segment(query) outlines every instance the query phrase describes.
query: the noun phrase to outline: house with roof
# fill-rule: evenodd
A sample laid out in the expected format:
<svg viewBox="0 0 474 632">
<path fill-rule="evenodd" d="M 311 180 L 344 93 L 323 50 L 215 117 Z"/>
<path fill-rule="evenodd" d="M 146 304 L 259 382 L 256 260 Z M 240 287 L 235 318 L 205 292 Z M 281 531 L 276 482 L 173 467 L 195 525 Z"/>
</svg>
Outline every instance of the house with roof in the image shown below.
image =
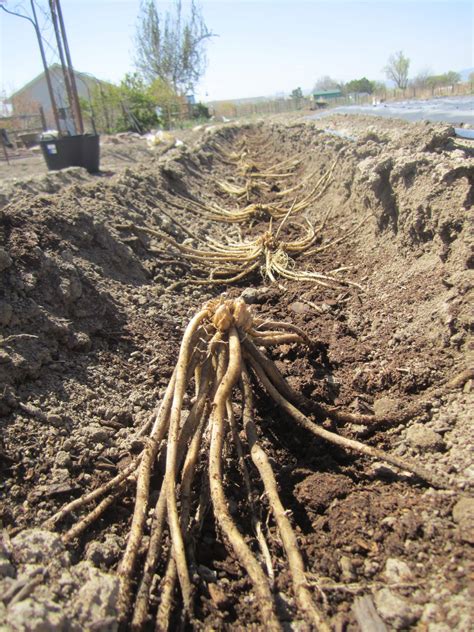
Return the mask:
<svg viewBox="0 0 474 632">
<path fill-rule="evenodd" d="M 337 99 L 342 97 L 343 95 L 342 91 L 336 88 L 335 89 L 325 90 L 321 90 L 313 91 L 312 96 L 312 102 L 310 108 L 314 110 L 327 107 L 331 102 L 335 102 Z"/>
<path fill-rule="evenodd" d="M 49 91 L 45 72 L 44 71 L 10 96 L 10 101 L 14 115 L 27 115 L 35 114 L 42 110 L 47 127 L 54 128 L 55 123 Z M 51 81 L 52 89 L 58 110 L 59 118 L 66 121 L 70 118 L 68 110 L 69 104 L 61 64 L 54 64 L 48 68 Z M 92 88 L 101 82 L 91 75 L 73 70 L 79 97 L 89 100 Z"/>
<path fill-rule="evenodd" d="M 333 89 L 331 90 L 322 90 L 313 92 L 313 99 L 317 101 L 318 100 L 331 100 L 342 97 L 343 95 L 342 91 L 338 89 Z"/>
</svg>

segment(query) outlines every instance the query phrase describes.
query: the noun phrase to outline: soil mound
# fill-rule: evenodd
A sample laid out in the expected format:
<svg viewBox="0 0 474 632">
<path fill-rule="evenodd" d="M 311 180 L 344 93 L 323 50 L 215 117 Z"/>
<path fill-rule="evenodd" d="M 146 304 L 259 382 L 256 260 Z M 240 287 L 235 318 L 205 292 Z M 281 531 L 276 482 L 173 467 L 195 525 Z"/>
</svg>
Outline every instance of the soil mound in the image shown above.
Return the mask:
<svg viewBox="0 0 474 632">
<path fill-rule="evenodd" d="M 317 600 L 336 629 L 361 630 L 367 608 L 390 629 L 465 630 L 470 628 L 467 593 L 473 478 L 469 411 L 472 406 L 472 240 L 468 219 L 473 200 L 474 158 L 469 141 L 457 142 L 451 127 L 340 116 L 312 122 L 275 122 L 225 126 L 203 131 L 197 139 L 109 177 L 95 178 L 76 168 L 26 182 L 21 193 L 6 186 L 0 192 L 0 379 L 2 523 L 7 535 L 0 555 L 0 623 L 11 629 L 27 629 L 31 620 L 46 622 L 47 629 L 116 629 L 116 573 L 134 501 L 126 494 L 66 551 L 58 536 L 40 527 L 61 505 L 118 474 L 145 445 L 140 431 L 154 411 L 171 376 L 185 325 L 202 303 L 225 290 L 230 298 L 242 294 L 259 316 L 296 323 L 318 344 L 312 353 L 289 344 L 276 347 L 271 356 L 289 383 L 308 398 L 354 413 L 375 413 L 398 421 L 375 427 L 341 423 L 340 433 L 414 460 L 449 479 L 450 490 L 435 490 L 383 464 L 347 454 L 303 433 L 260 393 L 258 421 L 263 442 L 275 468 L 283 501 L 292 516 Z M 297 269 L 324 272 L 342 269 L 346 284 L 329 288 L 314 283 L 262 277 L 263 264 L 234 286 L 202 284 L 203 272 L 173 244 L 196 249 L 253 238 L 268 230 L 269 218 L 257 213 L 248 224 L 216 222 L 198 208 L 242 209 L 252 202 L 271 204 L 285 188 L 295 187 L 300 201 L 329 170 L 332 174 L 322 194 L 303 211 L 313 227 L 328 217 L 315 245 L 329 247 L 294 261 Z M 252 604 L 252 590 L 209 518 L 196 551 L 196 628 L 229 629 L 236 627 L 262 629 Z M 298 157 L 298 167 L 288 178 L 237 197 L 228 191 L 247 182 L 231 158 L 247 142 L 253 162 L 270 167 Z M 299 628 L 284 565 L 274 569 L 280 620 Z M 238 465 L 228 484 L 232 504 L 239 507 Z M 157 610 L 162 567 L 157 570 L 152 607 Z M 281 228 L 288 241 L 300 230 L 290 221 Z M 251 544 L 255 538 L 247 515 L 240 525 Z M 261 517 L 271 538 L 274 526 L 263 505 Z M 280 544 L 271 541 L 277 557 Z"/>
</svg>

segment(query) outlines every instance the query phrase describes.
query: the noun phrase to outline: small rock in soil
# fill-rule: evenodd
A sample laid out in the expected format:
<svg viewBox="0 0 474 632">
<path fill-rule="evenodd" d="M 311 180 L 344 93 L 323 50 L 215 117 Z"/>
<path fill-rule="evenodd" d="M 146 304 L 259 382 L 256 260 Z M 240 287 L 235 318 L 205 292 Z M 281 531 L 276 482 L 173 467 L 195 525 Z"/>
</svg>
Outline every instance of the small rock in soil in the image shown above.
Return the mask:
<svg viewBox="0 0 474 632">
<path fill-rule="evenodd" d="M 6 620 L 7 624 L 7 629 L 17 632 L 63 632 L 66 628 L 66 618 L 60 606 L 49 600 L 37 601 L 31 598 L 29 598 L 13 604 L 8 608 Z"/>
<path fill-rule="evenodd" d="M 387 559 L 384 573 L 387 580 L 391 583 L 401 583 L 413 580 L 413 574 L 410 568 L 404 561 L 394 558 Z"/>
<path fill-rule="evenodd" d="M 431 621 L 435 621 L 435 620 L 440 618 L 439 606 L 432 602 L 425 604 L 422 615 L 421 620 L 422 623 L 427 624 Z"/>
<path fill-rule="evenodd" d="M 452 512 L 454 521 L 459 524 L 464 521 L 468 520 L 474 523 L 474 498 L 463 497 L 454 506 Z"/>
<path fill-rule="evenodd" d="M 120 556 L 122 550 L 121 539 L 115 535 L 111 534 L 106 536 L 105 542 L 92 541 L 86 548 L 85 558 L 90 561 L 96 566 L 103 566 L 107 568 L 111 566 Z"/>
<path fill-rule="evenodd" d="M 51 414 L 48 414 L 46 419 L 49 424 L 55 427 L 60 427 L 62 424 L 62 419 L 60 415 L 53 413 L 49 413 Z"/>
<path fill-rule="evenodd" d="M 355 599 L 352 610 L 360 627 L 361 632 L 386 632 L 387 628 L 377 612 L 372 599 L 368 594 Z"/>
<path fill-rule="evenodd" d="M 400 630 L 406 628 L 418 620 L 422 613 L 422 608 L 416 604 L 412 604 L 397 595 L 388 588 L 383 588 L 375 593 L 375 604 L 378 612 L 385 622 L 389 623 L 395 630 Z"/>
<path fill-rule="evenodd" d="M 89 562 L 82 562 L 73 569 L 79 582 L 83 584 L 74 600 L 73 607 L 75 617 L 85 628 L 97 630 L 103 632 L 117 630 L 117 614 L 118 578 L 100 571 L 92 566 Z"/>
<path fill-rule="evenodd" d="M 460 499 L 455 505 L 452 512 L 454 521 L 459 525 L 458 530 L 459 535 L 462 540 L 469 543 L 474 544 L 474 499 L 466 497 Z"/>
<path fill-rule="evenodd" d="M 88 437 L 91 443 L 104 443 L 108 441 L 109 435 L 105 429 L 98 425 L 91 424 L 91 425 L 84 427 L 82 431 L 84 435 Z"/>
<path fill-rule="evenodd" d="M 400 405 L 398 401 L 388 397 L 382 397 L 375 400 L 373 406 L 374 412 L 377 417 L 383 418 L 399 413 L 400 409 Z"/>
<path fill-rule="evenodd" d="M 68 469 L 72 464 L 71 458 L 67 451 L 63 451 L 65 450 L 60 450 L 57 454 L 55 460 L 55 466 L 58 468 L 64 468 Z"/>
<path fill-rule="evenodd" d="M 244 290 L 241 296 L 247 304 L 251 304 L 262 303 L 270 292 L 270 288 L 264 287 L 259 288 L 248 288 Z"/>
<path fill-rule="evenodd" d="M 63 544 L 59 535 L 42 529 L 34 528 L 25 530 L 18 534 L 12 541 L 13 552 L 12 556 L 15 562 L 22 564 L 36 564 L 47 563 L 54 557 L 63 553 L 65 549 Z"/>
<path fill-rule="evenodd" d="M 426 427 L 421 424 L 414 424 L 408 429 L 406 434 L 407 440 L 413 447 L 422 452 L 429 451 L 435 452 L 444 450 L 446 446 L 441 435 Z"/>
<path fill-rule="evenodd" d="M 297 301 L 295 302 L 294 302 L 289 305 L 289 309 L 298 314 L 302 314 L 306 313 L 310 311 L 310 307 L 307 304 Z"/>
<path fill-rule="evenodd" d="M 330 505 L 334 499 L 344 497 L 351 491 L 352 485 L 351 480 L 347 477 L 343 475 L 326 473 L 325 472 L 312 474 L 295 486 L 295 496 L 304 506 L 315 512 L 320 512 Z"/>
</svg>

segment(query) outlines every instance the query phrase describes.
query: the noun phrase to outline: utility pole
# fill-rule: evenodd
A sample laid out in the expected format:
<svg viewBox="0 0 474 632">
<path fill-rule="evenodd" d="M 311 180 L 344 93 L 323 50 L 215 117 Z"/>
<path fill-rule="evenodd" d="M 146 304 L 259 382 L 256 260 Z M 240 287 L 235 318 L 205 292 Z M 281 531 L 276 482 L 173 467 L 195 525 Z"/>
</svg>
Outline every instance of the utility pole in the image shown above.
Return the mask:
<svg viewBox="0 0 474 632">
<path fill-rule="evenodd" d="M 0 9 L 9 14 L 28 20 L 34 27 L 38 43 L 55 123 L 59 134 L 62 135 L 64 131 L 61 127 L 62 120 L 59 114 L 58 102 L 55 95 L 50 67 L 47 60 L 45 50 L 45 43 L 51 53 L 51 50 L 60 63 L 62 79 L 64 83 L 65 96 L 67 105 L 64 109 L 67 117 L 68 110 L 72 118 L 74 133 L 80 135 L 84 134 L 84 127 L 76 84 L 66 32 L 64 20 L 59 0 L 48 0 L 49 11 L 36 0 L 30 0 L 32 17 L 8 10 L 0 0 Z M 53 43 L 51 30 L 48 39 L 47 32 L 53 26 L 55 43 Z M 42 17 L 43 21 L 41 29 L 38 17 L 37 7 Z M 65 129 L 66 133 L 70 133 L 71 129 Z"/>
</svg>

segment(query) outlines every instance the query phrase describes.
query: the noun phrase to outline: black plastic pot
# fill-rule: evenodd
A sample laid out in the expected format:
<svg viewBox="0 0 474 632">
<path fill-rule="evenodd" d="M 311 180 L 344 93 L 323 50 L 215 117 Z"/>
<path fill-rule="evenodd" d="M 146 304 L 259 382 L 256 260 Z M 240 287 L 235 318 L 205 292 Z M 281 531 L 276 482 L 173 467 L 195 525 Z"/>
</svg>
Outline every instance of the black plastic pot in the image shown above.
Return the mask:
<svg viewBox="0 0 474 632">
<path fill-rule="evenodd" d="M 95 134 L 87 134 L 82 137 L 82 166 L 86 168 L 89 173 L 95 173 L 99 171 L 100 155 L 100 136 Z"/>
<path fill-rule="evenodd" d="M 58 170 L 73 166 L 85 167 L 89 173 L 94 173 L 99 171 L 100 156 L 100 135 L 86 134 L 39 141 L 47 165 L 49 170 Z"/>
</svg>

